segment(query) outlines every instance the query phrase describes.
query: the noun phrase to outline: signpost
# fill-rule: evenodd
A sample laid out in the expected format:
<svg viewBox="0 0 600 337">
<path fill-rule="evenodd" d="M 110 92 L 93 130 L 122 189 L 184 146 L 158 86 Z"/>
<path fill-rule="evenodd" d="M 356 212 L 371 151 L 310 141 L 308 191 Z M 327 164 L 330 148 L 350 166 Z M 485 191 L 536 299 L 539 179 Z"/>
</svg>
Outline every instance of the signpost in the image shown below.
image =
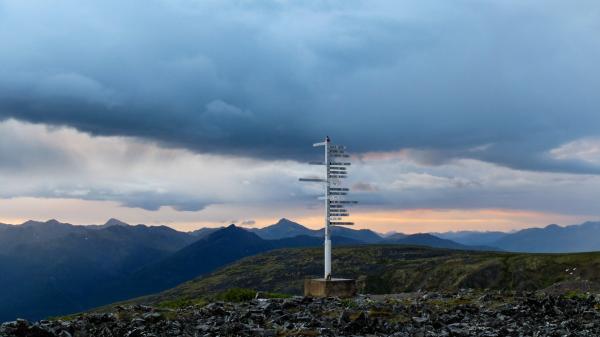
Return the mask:
<svg viewBox="0 0 600 337">
<path fill-rule="evenodd" d="M 310 164 L 324 166 L 325 172 L 325 176 L 320 178 L 300 178 L 300 181 L 307 182 L 318 182 L 324 185 L 325 194 L 322 198 L 325 202 L 325 226 L 324 230 L 325 234 L 324 249 L 324 280 L 332 281 L 331 260 L 331 230 L 332 226 L 350 226 L 355 224 L 351 222 L 342 221 L 344 217 L 350 216 L 346 205 L 358 203 L 355 201 L 344 200 L 344 196 L 348 194 L 349 189 L 345 187 L 341 187 L 341 179 L 347 178 L 347 169 L 351 164 L 344 159 L 350 156 L 345 152 L 346 146 L 331 144 L 330 138 L 326 137 L 324 142 L 316 143 L 312 147 L 324 147 L 324 162 L 311 162 Z"/>
</svg>

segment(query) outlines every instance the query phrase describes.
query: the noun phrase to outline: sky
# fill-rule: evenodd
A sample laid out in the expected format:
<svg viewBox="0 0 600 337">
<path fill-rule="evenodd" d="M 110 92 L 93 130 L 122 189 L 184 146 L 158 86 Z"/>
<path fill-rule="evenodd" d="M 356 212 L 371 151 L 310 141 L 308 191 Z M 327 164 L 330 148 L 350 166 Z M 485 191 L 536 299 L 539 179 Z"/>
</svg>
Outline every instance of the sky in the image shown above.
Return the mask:
<svg viewBox="0 0 600 337">
<path fill-rule="evenodd" d="M 321 154 L 310 145 L 328 136 L 352 152 L 349 185 L 358 204 L 352 211 L 356 227 L 409 233 L 460 230 L 512 230 L 555 223 L 566 225 L 600 219 L 600 62 L 600 4 L 596 1 L 531 1 L 513 0 L 455 1 L 284 1 L 110 0 L 98 1 L 64 0 L 59 2 L 0 0 L 0 223 L 53 219 L 78 224 L 97 224 L 113 217 L 132 223 L 167 224 L 181 230 L 232 223 L 248 226 L 265 226 L 285 217 L 315 228 L 323 224 L 319 187 L 298 183 L 297 177 L 318 174 L 318 168 L 304 164 Z"/>
</svg>

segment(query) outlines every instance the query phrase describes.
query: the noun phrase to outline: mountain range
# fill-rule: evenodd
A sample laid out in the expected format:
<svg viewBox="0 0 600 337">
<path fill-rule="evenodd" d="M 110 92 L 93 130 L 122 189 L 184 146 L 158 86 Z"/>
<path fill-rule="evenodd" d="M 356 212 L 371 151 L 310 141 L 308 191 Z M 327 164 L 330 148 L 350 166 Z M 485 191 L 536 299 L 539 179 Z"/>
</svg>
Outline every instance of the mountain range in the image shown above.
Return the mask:
<svg viewBox="0 0 600 337">
<path fill-rule="evenodd" d="M 322 245 L 322 230 L 313 230 L 286 219 L 264 228 L 244 228 L 233 226 L 201 229 L 193 232 L 180 232 L 166 226 L 129 225 L 116 219 L 111 219 L 102 225 L 77 226 L 53 220 L 44 222 L 28 221 L 20 225 L 0 224 L 0 304 L 0 321 L 13 319 L 18 316 L 33 319 L 79 311 L 112 302 L 162 291 L 197 277 L 208 274 L 242 258 L 281 248 L 318 247 Z M 528 229 L 512 233 L 491 232 L 487 233 L 467 232 L 430 234 L 426 233 L 408 235 L 399 233 L 383 236 L 371 230 L 354 230 L 350 228 L 334 227 L 333 238 L 335 247 L 346 245 L 413 245 L 462 250 L 496 250 L 532 252 L 562 252 L 600 250 L 600 223 L 589 222 L 581 225 L 562 227 L 551 225 L 545 228 Z"/>
<path fill-rule="evenodd" d="M 283 247 L 313 247 L 322 245 L 322 238 L 303 235 L 270 240 L 263 239 L 254 233 L 233 225 L 207 232 L 202 235 L 180 232 L 165 226 L 128 225 L 114 218 L 101 225 L 77 226 L 52 220 L 44 222 L 28 221 L 21 225 L 10 225 L 0 226 L 0 267 L 3 272 L 0 281 L 0 321 L 22 317 L 33 319 L 79 311 L 112 302 L 163 290 L 208 272 L 246 256 Z M 336 235 L 333 242 L 338 245 L 360 245 L 364 242 Z"/>
</svg>

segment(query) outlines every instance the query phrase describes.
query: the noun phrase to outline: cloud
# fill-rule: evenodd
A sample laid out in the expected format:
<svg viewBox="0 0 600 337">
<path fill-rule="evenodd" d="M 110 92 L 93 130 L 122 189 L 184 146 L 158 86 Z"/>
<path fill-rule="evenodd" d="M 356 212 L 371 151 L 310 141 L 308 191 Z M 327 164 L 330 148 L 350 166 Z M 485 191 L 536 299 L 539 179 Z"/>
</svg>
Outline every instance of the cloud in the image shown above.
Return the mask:
<svg viewBox="0 0 600 337">
<path fill-rule="evenodd" d="M 374 192 L 378 190 L 376 186 L 373 184 L 365 182 L 358 182 L 352 185 L 352 189 L 355 191 L 362 192 Z"/>
<path fill-rule="evenodd" d="M 254 220 L 245 220 L 241 222 L 241 225 L 244 226 L 252 226 L 256 225 L 256 221 Z"/>
<path fill-rule="evenodd" d="M 47 198 L 65 198 L 104 201 L 115 201 L 124 206 L 156 211 L 164 207 L 171 207 L 178 211 L 198 211 L 215 204 L 255 203 L 285 199 L 303 201 L 314 187 L 308 187 L 297 183 L 297 177 L 305 173 L 310 173 L 310 167 L 296 162 L 270 161 L 214 155 L 200 155 L 187 150 L 165 148 L 133 138 L 113 137 L 93 137 L 71 128 L 52 128 L 10 120 L 0 123 L 0 198 L 30 197 Z"/>
<path fill-rule="evenodd" d="M 243 219 L 232 222 L 250 225 L 251 218 L 259 226 L 270 224 L 282 217 L 305 219 L 315 227 L 322 215 L 322 201 L 316 198 L 324 193 L 322 185 L 298 183 L 298 177 L 318 175 L 321 167 L 288 160 L 268 160 L 209 154 L 198 154 L 188 150 L 162 147 L 136 138 L 92 136 L 68 127 L 49 127 L 11 120 L 0 123 L 0 209 L 3 213 L 0 222 L 16 222 L 37 216 L 83 223 L 100 223 L 111 217 L 118 217 L 132 223 L 173 224 L 191 229 L 203 225 L 217 225 L 224 219 Z M 474 159 L 456 159 L 433 165 L 423 161 L 420 152 L 404 151 L 387 153 L 366 154 L 353 159 L 346 186 L 351 186 L 349 197 L 360 202 L 349 210 L 365 228 L 369 226 L 369 215 L 375 210 L 383 214 L 395 214 L 400 217 L 412 210 L 426 209 L 438 212 L 445 210 L 460 210 L 463 215 L 473 210 L 473 216 L 486 209 L 502 209 L 508 214 L 521 211 L 544 215 L 545 220 L 552 214 L 561 214 L 563 219 L 591 219 L 599 216 L 597 205 L 600 177 L 592 175 L 516 170 Z M 381 216 L 377 221 L 398 224 L 406 222 Z M 500 224 L 499 217 L 493 223 Z"/>
<path fill-rule="evenodd" d="M 596 165 L 600 165 L 600 138 L 583 138 L 564 144 L 554 149 L 549 152 L 554 159 L 562 161 L 572 161 L 576 160 L 582 162 Z"/>
<path fill-rule="evenodd" d="M 359 200 L 362 208 L 405 210 L 418 209 L 503 209 L 585 215 L 596 217 L 598 213 L 594 204 L 600 184 L 600 176 L 590 175 L 516 170 L 474 159 L 457 159 L 438 165 L 429 165 L 422 162 L 419 154 L 415 159 L 406 153 L 391 153 L 365 156 L 353 165 L 350 172 L 353 187 L 352 198 Z M 376 192 L 368 188 L 361 188 L 361 181 L 377 187 Z"/>
<path fill-rule="evenodd" d="M 576 4 L 553 1 L 536 2 L 492 1 L 481 3 L 462 1 L 451 4 L 385 1 L 280 2 L 276 1 L 134 1 L 126 3 L 114 0 L 86 3 L 70 0 L 59 3 L 4 2 L 0 8 L 0 48 L 0 119 L 12 118 L 51 125 L 67 125 L 94 135 L 138 137 L 169 147 L 188 149 L 197 153 L 242 156 L 264 159 L 306 159 L 312 155 L 310 144 L 327 134 L 358 152 L 388 152 L 408 149 L 420 151 L 431 165 L 441 165 L 457 158 L 477 159 L 517 169 L 599 174 L 599 164 L 574 160 L 558 160 L 547 152 L 578 139 L 598 136 L 600 98 L 594 89 L 600 86 L 600 47 L 595 41 L 600 32 L 597 2 L 581 1 Z"/>
</svg>

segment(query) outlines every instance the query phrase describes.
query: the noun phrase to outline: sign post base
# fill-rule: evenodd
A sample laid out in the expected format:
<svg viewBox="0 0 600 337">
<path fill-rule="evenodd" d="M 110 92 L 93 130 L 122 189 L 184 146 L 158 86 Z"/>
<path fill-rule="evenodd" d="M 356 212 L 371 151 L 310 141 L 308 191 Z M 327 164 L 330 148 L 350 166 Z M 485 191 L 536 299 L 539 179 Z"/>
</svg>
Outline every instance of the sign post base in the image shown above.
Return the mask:
<svg viewBox="0 0 600 337">
<path fill-rule="evenodd" d="M 338 278 L 328 279 L 319 278 L 317 279 L 305 279 L 304 284 L 304 296 L 311 297 L 338 297 L 343 298 L 354 297 L 357 292 L 356 281 L 353 279 L 342 279 Z"/>
</svg>

